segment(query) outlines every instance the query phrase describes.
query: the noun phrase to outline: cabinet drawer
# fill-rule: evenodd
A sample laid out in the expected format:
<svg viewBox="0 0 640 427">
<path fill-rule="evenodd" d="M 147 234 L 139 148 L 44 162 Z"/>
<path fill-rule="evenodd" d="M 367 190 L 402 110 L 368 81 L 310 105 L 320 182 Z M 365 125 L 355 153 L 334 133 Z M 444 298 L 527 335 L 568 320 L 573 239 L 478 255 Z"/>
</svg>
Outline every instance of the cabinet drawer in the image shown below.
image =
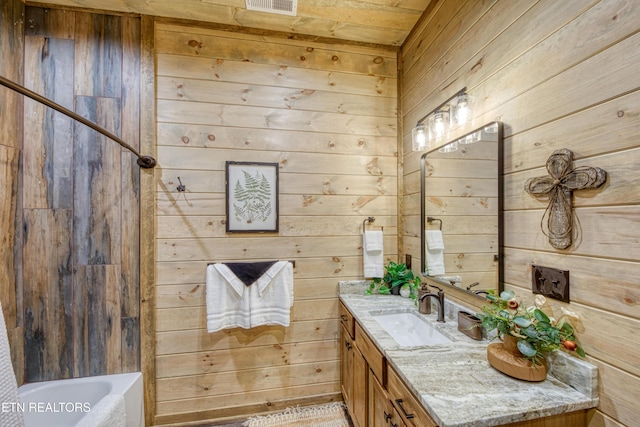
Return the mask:
<svg viewBox="0 0 640 427">
<path fill-rule="evenodd" d="M 339 315 L 341 323 L 345 328 L 351 338 L 354 338 L 355 336 L 354 332 L 355 320 L 353 316 L 342 302 L 340 302 L 339 307 Z"/>
<path fill-rule="evenodd" d="M 355 342 L 370 368 L 376 376 L 382 385 L 386 385 L 386 360 L 383 354 L 382 354 L 357 322 L 356 323 L 355 327 L 356 335 Z"/>
<path fill-rule="evenodd" d="M 413 395 L 393 369 L 389 367 L 387 375 L 387 388 L 391 402 L 407 426 L 424 427 L 437 427 L 437 425 L 419 402 Z"/>
</svg>

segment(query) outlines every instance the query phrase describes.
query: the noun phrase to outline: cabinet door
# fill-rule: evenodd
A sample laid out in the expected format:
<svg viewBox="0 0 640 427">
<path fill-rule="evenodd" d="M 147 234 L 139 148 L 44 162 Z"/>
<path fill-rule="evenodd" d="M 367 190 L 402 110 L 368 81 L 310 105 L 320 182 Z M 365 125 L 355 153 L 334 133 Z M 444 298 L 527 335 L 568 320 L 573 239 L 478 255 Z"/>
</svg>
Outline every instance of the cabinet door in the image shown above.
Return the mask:
<svg viewBox="0 0 640 427">
<path fill-rule="evenodd" d="M 401 427 L 405 426 L 400 417 L 395 411 L 389 399 L 388 393 L 382 386 L 372 371 L 370 369 L 369 376 L 369 427 Z"/>
<path fill-rule="evenodd" d="M 341 326 L 341 351 L 340 349 L 341 358 L 340 370 L 341 376 L 341 388 L 344 401 L 350 413 L 352 413 L 352 404 L 351 399 L 353 380 L 352 382 L 353 360 L 352 355 L 353 341 L 344 326 Z"/>
<path fill-rule="evenodd" d="M 387 382 L 387 388 L 390 400 L 402 420 L 407 426 L 414 427 L 437 427 L 436 423 L 429 415 L 424 408 L 413 395 L 393 369 L 388 369 Z"/>
<path fill-rule="evenodd" d="M 356 341 L 351 351 L 352 361 L 352 379 L 351 400 L 352 404 L 351 417 L 356 427 L 367 427 L 368 390 L 368 380 L 369 366 L 359 350 Z"/>
</svg>

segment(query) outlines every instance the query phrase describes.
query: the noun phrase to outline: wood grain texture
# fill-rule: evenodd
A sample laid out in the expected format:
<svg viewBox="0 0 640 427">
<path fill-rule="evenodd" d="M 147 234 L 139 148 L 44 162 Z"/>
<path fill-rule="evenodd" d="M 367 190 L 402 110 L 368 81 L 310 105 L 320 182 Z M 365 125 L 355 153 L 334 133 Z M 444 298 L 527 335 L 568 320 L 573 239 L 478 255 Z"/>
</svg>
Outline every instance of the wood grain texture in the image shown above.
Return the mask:
<svg viewBox="0 0 640 427">
<path fill-rule="evenodd" d="M 90 129 L 27 100 L 22 112 L 25 123 L 25 141 L 19 203 L 23 212 L 19 229 L 22 242 L 18 247 L 22 287 L 18 309 L 24 316 L 24 351 L 14 351 L 15 358 L 24 353 L 25 381 L 33 381 L 136 371 L 140 370 L 140 243 L 140 174 L 132 155 Z M 38 93 L 46 96 L 138 146 L 140 139 L 140 19 L 78 12 L 27 7 L 27 34 L 25 38 L 25 84 Z"/>
<path fill-rule="evenodd" d="M 121 212 L 119 208 L 121 193 L 121 156 L 120 147 L 82 124 L 75 124 L 74 181 L 74 192 L 76 198 L 74 202 L 74 260 L 79 265 L 92 264 L 112 264 L 119 263 L 121 258 Z M 120 134 L 120 117 L 121 105 L 118 99 L 89 97 L 76 97 L 76 111 L 115 134 Z"/>
<path fill-rule="evenodd" d="M 632 425 L 635 412 L 630 405 L 639 373 L 630 349 L 637 345 L 619 346 L 613 341 L 632 340 L 638 324 L 638 291 L 635 278 L 640 261 L 637 244 L 638 216 L 637 177 L 638 151 L 637 130 L 638 90 L 631 72 L 640 62 L 636 49 L 639 11 L 637 2 L 622 0 L 610 2 L 579 1 L 563 4 L 543 0 L 527 3 L 497 1 L 485 11 L 462 13 L 466 6 L 459 2 L 446 1 L 423 17 L 406 43 L 402 55 L 406 58 L 401 95 L 404 124 L 402 134 L 405 193 L 403 218 L 406 225 L 403 241 L 406 251 L 419 250 L 419 206 L 418 155 L 409 151 L 411 124 L 434 107 L 449 93 L 465 85 L 476 99 L 476 125 L 499 117 L 505 124 L 505 287 L 530 298 L 532 263 L 571 271 L 571 304 L 552 302 L 556 309 L 560 306 L 579 313 L 582 320 L 578 334 L 591 362 L 599 366 L 600 407 L 588 415 L 589 427 Z M 576 227 L 574 245 L 566 250 L 554 250 L 540 230 L 540 222 L 546 206 L 543 201 L 528 196 L 523 190 L 526 179 L 544 173 L 546 158 L 559 147 L 576 151 L 576 164 L 602 167 L 611 175 L 605 187 L 576 195 L 574 216 Z M 437 27 L 436 22 L 455 27 L 459 36 L 455 38 L 446 37 L 446 27 Z M 465 295 L 450 290 L 447 295 L 454 300 L 468 300 Z M 492 25 L 484 24 L 490 16 Z M 448 52 L 442 58 L 437 52 Z"/>
<path fill-rule="evenodd" d="M 73 40 L 75 35 L 75 23 L 76 13 L 64 9 L 33 7 L 28 7 L 25 11 L 25 18 L 26 22 L 25 31 L 25 35 L 32 36 L 38 36 L 55 39 L 66 39 Z"/>
<path fill-rule="evenodd" d="M 158 155 L 162 168 L 157 170 L 157 285 L 158 423 L 232 416 L 274 410 L 286 400 L 318 403 L 334 399 L 340 388 L 335 367 L 337 359 L 337 280 L 362 277 L 362 218 L 374 214 L 385 231 L 385 260 L 397 259 L 397 85 L 395 56 L 386 51 L 353 46 L 302 42 L 162 23 L 158 25 Z M 294 303 L 290 328 L 263 327 L 247 330 L 235 329 L 207 335 L 204 322 L 204 272 L 207 262 L 267 259 L 296 259 Z M 280 164 L 280 231 L 277 236 L 225 235 L 224 160 L 251 161 L 258 158 Z M 267 364 L 248 356 L 257 350 L 270 362 L 266 349 L 274 350 L 273 362 Z M 208 378 L 234 392 L 223 395 L 205 384 Z M 305 356 L 291 357 L 283 353 L 305 348 Z M 178 193 L 175 188 L 181 180 L 187 187 L 186 193 Z M 315 366 L 316 372 L 307 378 L 307 370 Z"/>
<path fill-rule="evenodd" d="M 122 17 L 80 12 L 76 12 L 76 32 L 85 36 L 76 38 L 75 51 L 76 64 L 75 62 L 74 93 L 78 96 L 96 96 L 120 98 L 122 94 L 122 54 L 123 49 L 122 42 Z"/>
<path fill-rule="evenodd" d="M 106 373 L 121 373 L 121 335 L 120 296 L 119 292 L 120 272 L 119 266 L 107 265 L 97 265 L 95 266 L 78 266 L 74 268 L 74 281 L 76 285 L 73 296 L 74 340 L 76 371 L 75 376 L 87 376 L 100 375 Z"/>
<path fill-rule="evenodd" d="M 22 258 L 21 243 L 22 239 L 20 182 L 21 178 L 20 161 L 23 139 L 22 135 L 24 127 L 22 119 L 23 97 L 2 86 L 0 90 L 0 179 L 3 183 L 0 193 L 0 229 L 2 237 L 0 248 L 0 301 L 2 305 L 11 351 L 11 360 L 18 385 L 24 383 L 24 343 L 22 283 L 22 273 L 19 267 Z M 0 52 L 12 52 L 12 55 L 4 55 L 0 61 L 0 74 L 19 83 L 23 83 L 24 59 L 23 49 L 24 37 L 24 3 L 18 0 L 10 0 L 0 3 Z"/>
<path fill-rule="evenodd" d="M 68 378 L 74 370 L 70 363 L 73 359 L 73 327 L 71 310 L 73 306 L 71 239 L 72 214 L 71 210 L 29 209 L 23 213 L 23 245 L 24 261 L 22 266 L 24 283 L 25 361 L 25 378 L 27 382 Z"/>
<path fill-rule="evenodd" d="M 74 128 L 72 119 L 31 99 L 25 99 L 25 121 L 30 124 L 24 130 L 23 203 L 24 208 L 38 208 L 69 209 L 73 208 L 73 157 L 69 154 L 73 153 L 73 134 Z M 73 40 L 51 38 L 38 36 L 26 36 L 25 41 L 25 86 L 31 90 L 46 97 L 68 109 L 73 109 L 73 69 L 74 47 Z"/>
<path fill-rule="evenodd" d="M 425 0 L 382 1 L 358 0 L 345 1 L 337 3 L 330 0 L 315 0 L 311 2 L 300 2 L 297 8 L 297 16 L 291 16 L 247 10 L 244 2 L 236 0 L 214 0 L 204 1 L 187 0 L 179 3 L 169 0 L 157 0 L 152 3 L 128 2 L 103 2 L 99 0 L 39 0 L 34 3 L 41 3 L 113 11 L 123 13 L 130 13 L 197 21 L 206 25 L 233 31 L 248 30 L 258 35 L 279 32 L 287 34 L 292 38 L 319 39 L 325 41 L 350 41 L 368 45 L 372 44 L 400 46 L 407 35 L 427 6 L 433 2 Z"/>
<path fill-rule="evenodd" d="M 140 222 L 140 318 L 139 323 L 140 339 L 140 352 L 139 359 L 144 381 L 144 391 L 145 425 L 153 425 L 156 412 L 156 347 L 155 314 L 156 301 L 155 294 L 155 220 L 149 220 L 155 217 L 155 169 L 140 171 L 140 217 L 147 219 Z M 155 81 L 155 65 L 154 20 L 147 16 L 142 16 L 140 26 L 141 30 L 140 67 L 140 145 L 141 151 L 156 158 Z M 131 340 L 136 343 L 135 337 Z"/>
</svg>

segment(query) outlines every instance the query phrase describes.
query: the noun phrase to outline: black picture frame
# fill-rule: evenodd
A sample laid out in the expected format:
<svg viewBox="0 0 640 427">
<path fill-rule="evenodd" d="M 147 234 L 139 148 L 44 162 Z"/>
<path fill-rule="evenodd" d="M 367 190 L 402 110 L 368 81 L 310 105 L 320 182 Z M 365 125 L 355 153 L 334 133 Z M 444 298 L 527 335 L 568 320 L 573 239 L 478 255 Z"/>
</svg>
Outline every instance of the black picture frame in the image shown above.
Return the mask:
<svg viewBox="0 0 640 427">
<path fill-rule="evenodd" d="M 279 232 L 279 163 L 246 162 L 226 161 L 225 168 L 226 233 L 240 232 L 245 233 L 251 232 L 262 233 Z"/>
</svg>

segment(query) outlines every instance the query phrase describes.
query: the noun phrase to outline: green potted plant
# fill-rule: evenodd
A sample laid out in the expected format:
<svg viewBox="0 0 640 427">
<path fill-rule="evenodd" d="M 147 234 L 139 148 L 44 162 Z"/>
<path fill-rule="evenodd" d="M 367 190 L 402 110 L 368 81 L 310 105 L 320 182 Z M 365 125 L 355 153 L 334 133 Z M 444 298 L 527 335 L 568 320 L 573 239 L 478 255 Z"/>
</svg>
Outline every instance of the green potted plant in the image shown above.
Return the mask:
<svg viewBox="0 0 640 427">
<path fill-rule="evenodd" d="M 545 305 L 546 299 L 541 295 L 536 296 L 536 301 L 533 306 L 525 307 L 512 290 L 508 290 L 496 295 L 494 290 L 486 294 L 489 304 L 482 307 L 482 313 L 476 314 L 482 321 L 482 325 L 488 332 L 496 330 L 499 338 L 514 340 L 519 352 L 534 365 L 538 365 L 544 362 L 544 354 L 564 348 L 570 351 L 574 351 L 581 357 L 585 357 L 585 352 L 576 339 L 574 327 L 570 324 L 570 319 L 578 320 L 577 315 L 563 308 L 561 316 L 556 319 L 550 317 L 542 311 L 541 307 Z"/>
<path fill-rule="evenodd" d="M 385 267 L 385 274 L 383 278 L 375 278 L 370 285 L 366 292 L 366 293 L 370 295 L 374 293 L 399 295 L 402 288 L 409 289 L 411 298 L 415 299 L 417 295 L 417 290 L 420 284 L 420 278 L 415 276 L 413 272 L 403 263 L 397 263 L 390 261 Z"/>
</svg>

